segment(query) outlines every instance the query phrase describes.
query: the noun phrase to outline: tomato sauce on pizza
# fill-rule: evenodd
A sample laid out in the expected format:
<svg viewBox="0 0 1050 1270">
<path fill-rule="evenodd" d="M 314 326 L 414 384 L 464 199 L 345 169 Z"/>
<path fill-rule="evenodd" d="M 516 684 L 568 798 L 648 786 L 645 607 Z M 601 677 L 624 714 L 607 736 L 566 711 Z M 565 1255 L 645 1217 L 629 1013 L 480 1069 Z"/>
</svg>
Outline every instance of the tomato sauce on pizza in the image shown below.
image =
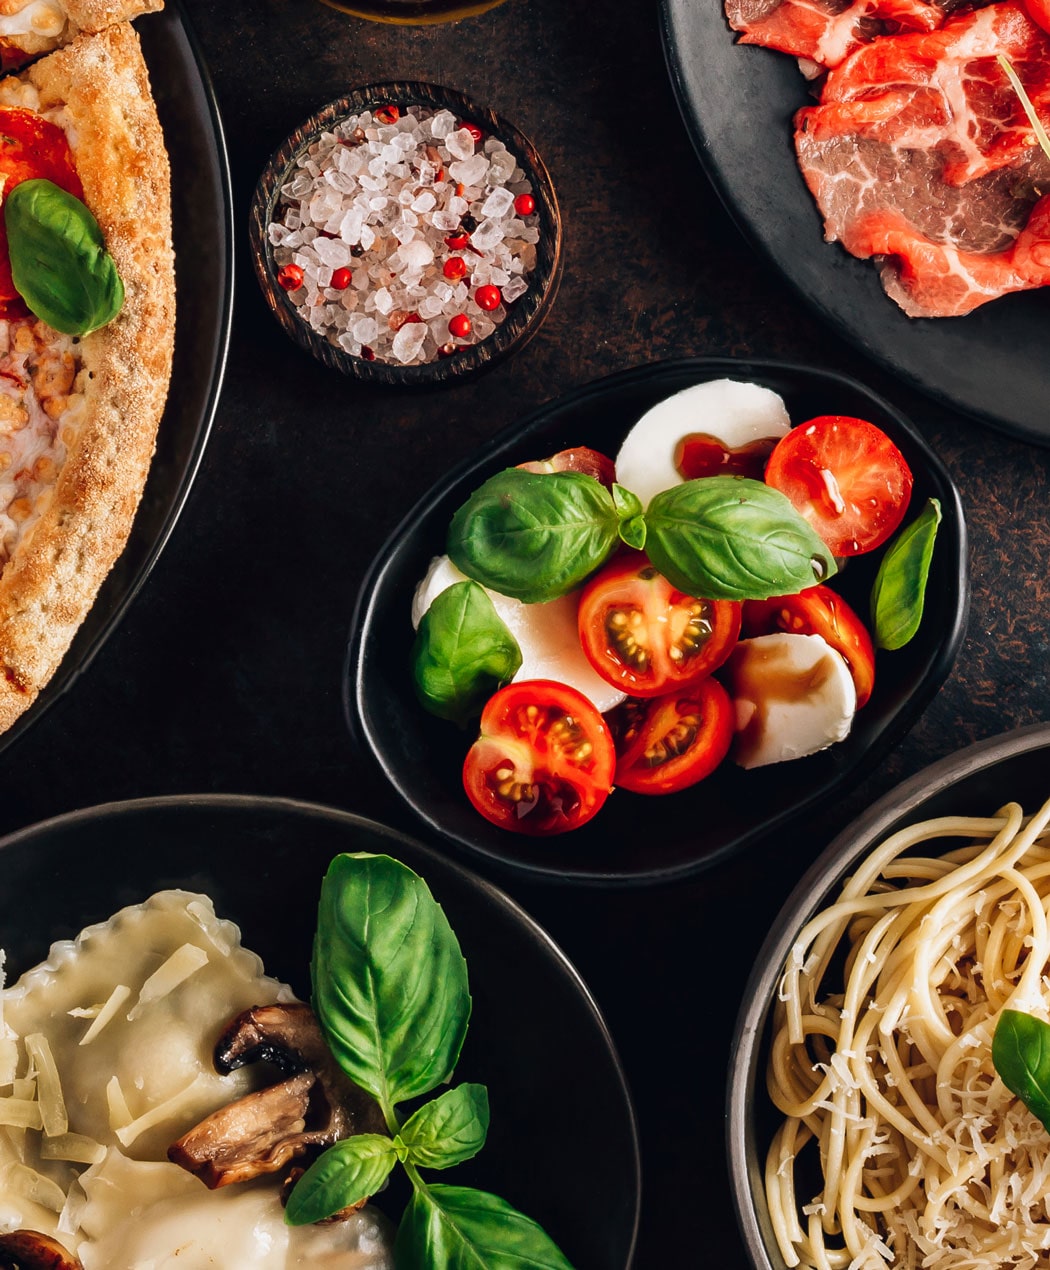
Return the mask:
<svg viewBox="0 0 1050 1270">
<path fill-rule="evenodd" d="M 83 189 L 75 167 L 72 151 L 66 134 L 59 126 L 31 111 L 17 107 L 0 107 L 0 198 L 6 198 L 15 186 L 28 179 L 46 179 L 79 198 L 83 198 Z M 28 317 L 29 310 L 13 285 L 5 222 L 0 215 L 0 317 Z"/>
</svg>

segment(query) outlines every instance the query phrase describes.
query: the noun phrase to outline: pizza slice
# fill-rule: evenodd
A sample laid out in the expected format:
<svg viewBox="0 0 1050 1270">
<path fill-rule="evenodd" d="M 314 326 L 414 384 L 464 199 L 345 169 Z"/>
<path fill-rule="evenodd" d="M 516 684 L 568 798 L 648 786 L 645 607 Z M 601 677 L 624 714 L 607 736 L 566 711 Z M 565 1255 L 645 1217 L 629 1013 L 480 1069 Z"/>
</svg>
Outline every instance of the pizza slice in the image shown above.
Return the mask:
<svg viewBox="0 0 1050 1270">
<path fill-rule="evenodd" d="M 6 70 L 20 67 L 34 58 L 67 44 L 79 34 L 99 32 L 109 26 L 161 8 L 164 0 L 0 0 L 0 69 Z"/>
<path fill-rule="evenodd" d="M 10 726 L 35 699 L 58 665 L 126 541 L 145 483 L 169 382 L 174 335 L 174 284 L 168 160 L 137 36 L 126 22 L 76 40 L 0 83 L 0 179 L 8 241 L 0 241 L 0 731 Z M 120 308 L 114 317 L 92 331 L 93 311 L 80 324 L 65 322 L 63 305 L 84 308 L 85 281 L 93 302 Z M 82 214 L 85 204 L 96 220 L 102 239 L 96 254 Z M 102 278 L 82 278 L 83 256 Z"/>
</svg>

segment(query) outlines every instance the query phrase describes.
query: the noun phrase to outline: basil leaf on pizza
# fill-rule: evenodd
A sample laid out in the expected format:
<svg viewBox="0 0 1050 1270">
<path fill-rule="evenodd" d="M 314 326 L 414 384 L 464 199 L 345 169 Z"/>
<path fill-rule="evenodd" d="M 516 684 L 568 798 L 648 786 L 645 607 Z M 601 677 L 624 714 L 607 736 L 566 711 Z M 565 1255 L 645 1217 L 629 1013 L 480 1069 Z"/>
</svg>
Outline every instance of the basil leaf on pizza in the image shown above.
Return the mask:
<svg viewBox="0 0 1050 1270">
<path fill-rule="evenodd" d="M 5 200 L 4 210 L 14 285 L 32 312 L 60 333 L 82 336 L 107 324 L 119 313 L 124 301 L 124 288 L 97 221 L 84 203 L 49 180 L 39 178 L 19 182 Z"/>
</svg>

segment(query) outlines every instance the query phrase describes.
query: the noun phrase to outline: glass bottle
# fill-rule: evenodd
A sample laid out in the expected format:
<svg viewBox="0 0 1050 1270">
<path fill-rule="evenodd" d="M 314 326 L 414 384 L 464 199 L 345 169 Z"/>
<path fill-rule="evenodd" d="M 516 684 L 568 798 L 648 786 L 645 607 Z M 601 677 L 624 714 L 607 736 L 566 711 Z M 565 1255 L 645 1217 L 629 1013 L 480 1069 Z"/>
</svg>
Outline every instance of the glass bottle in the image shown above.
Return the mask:
<svg viewBox="0 0 1050 1270">
<path fill-rule="evenodd" d="M 499 5 L 504 0 L 322 0 L 329 6 L 350 15 L 393 24 L 429 24 L 452 21 L 484 12 Z"/>
</svg>

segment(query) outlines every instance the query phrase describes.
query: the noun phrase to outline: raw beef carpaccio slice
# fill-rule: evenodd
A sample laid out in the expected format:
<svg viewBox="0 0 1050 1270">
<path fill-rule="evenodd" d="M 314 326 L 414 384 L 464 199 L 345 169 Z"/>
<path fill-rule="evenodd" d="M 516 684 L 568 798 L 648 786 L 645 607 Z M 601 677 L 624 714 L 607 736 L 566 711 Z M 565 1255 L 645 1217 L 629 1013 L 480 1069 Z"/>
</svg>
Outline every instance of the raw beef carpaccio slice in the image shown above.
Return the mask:
<svg viewBox="0 0 1050 1270">
<path fill-rule="evenodd" d="M 1014 3 L 1002 3 L 950 20 L 933 35 L 886 37 L 858 51 L 827 78 L 820 106 L 803 108 L 796 116 L 796 147 L 801 169 L 825 219 L 825 236 L 860 257 L 880 256 L 885 288 L 911 316 L 957 316 L 1005 293 L 1050 283 L 1050 255 L 1045 208 L 1022 235 L 1044 192 L 1050 189 L 1050 164 L 1039 148 L 1021 104 L 995 57 L 1001 51 L 1011 60 L 1042 118 L 1050 111 L 1050 38 Z"/>
<path fill-rule="evenodd" d="M 905 31 L 930 32 L 941 26 L 952 0 L 934 3 L 923 0 L 726 0 L 725 11 L 730 26 L 741 34 L 740 43 L 765 46 L 805 59 L 823 70 L 837 66 L 853 51 L 884 34 Z"/>
</svg>

